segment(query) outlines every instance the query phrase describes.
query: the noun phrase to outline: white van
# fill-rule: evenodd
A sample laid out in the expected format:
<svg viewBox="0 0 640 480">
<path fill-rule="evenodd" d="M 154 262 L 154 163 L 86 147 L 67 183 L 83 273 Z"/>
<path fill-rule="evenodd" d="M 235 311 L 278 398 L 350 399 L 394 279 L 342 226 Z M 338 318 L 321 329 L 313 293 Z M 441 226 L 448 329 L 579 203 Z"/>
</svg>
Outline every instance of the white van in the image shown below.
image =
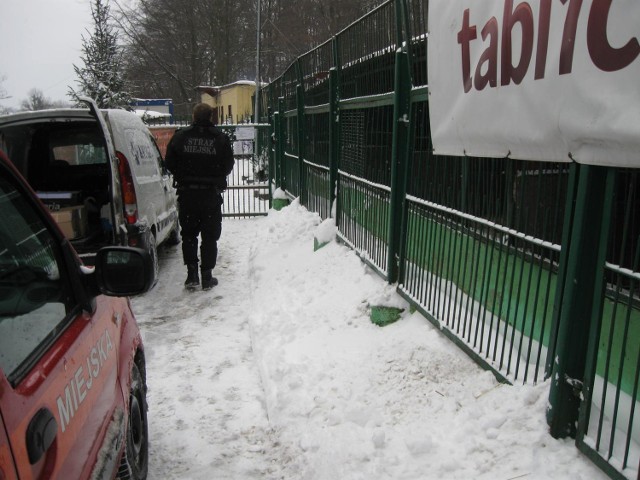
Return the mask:
<svg viewBox="0 0 640 480">
<path fill-rule="evenodd" d="M 180 242 L 176 195 L 171 175 L 164 167 L 161 155 L 149 130 L 138 116 L 124 110 L 99 110 L 91 99 L 83 98 L 89 109 L 55 109 L 0 116 L 0 148 L 5 151 L 50 211 L 85 263 L 92 266 L 98 248 L 109 245 L 125 245 L 143 248 L 150 252 L 157 270 L 157 246 L 163 243 L 176 244 Z"/>
</svg>

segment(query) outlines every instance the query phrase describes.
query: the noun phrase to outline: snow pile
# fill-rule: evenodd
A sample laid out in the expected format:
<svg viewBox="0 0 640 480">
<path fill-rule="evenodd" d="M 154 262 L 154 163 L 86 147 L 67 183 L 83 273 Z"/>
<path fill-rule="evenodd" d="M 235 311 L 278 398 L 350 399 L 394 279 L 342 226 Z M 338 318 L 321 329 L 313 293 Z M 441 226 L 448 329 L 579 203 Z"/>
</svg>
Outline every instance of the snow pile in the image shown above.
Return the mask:
<svg viewBox="0 0 640 480">
<path fill-rule="evenodd" d="M 277 188 L 273 193 L 273 198 L 276 199 L 282 200 L 286 200 L 289 198 L 288 197 L 285 191 L 280 188 Z"/>
<path fill-rule="evenodd" d="M 322 222 L 316 229 L 313 237 L 317 240 L 318 244 L 323 245 L 330 242 L 334 241 L 336 239 L 337 229 L 334 218 L 329 218 Z"/>
<path fill-rule="evenodd" d="M 392 288 L 362 264 L 352 251 L 334 241 L 313 253 L 313 235 L 326 226 L 311 228 L 320 219 L 295 203 L 279 212 L 270 212 L 257 234 L 259 238 L 251 251 L 250 272 L 253 293 L 251 318 L 253 351 L 261 372 L 270 424 L 279 432 L 281 448 L 287 448 L 290 461 L 284 468 L 283 478 L 326 479 L 494 479 L 498 478 L 581 479 L 606 478 L 576 449 L 572 441 L 557 441 L 547 434 L 545 415 L 549 385 L 511 387 L 499 384 L 491 374 L 480 369 L 418 313 L 410 314 L 406 308 L 400 321 L 382 328 L 369 322 L 367 305 L 407 306 Z"/>
</svg>

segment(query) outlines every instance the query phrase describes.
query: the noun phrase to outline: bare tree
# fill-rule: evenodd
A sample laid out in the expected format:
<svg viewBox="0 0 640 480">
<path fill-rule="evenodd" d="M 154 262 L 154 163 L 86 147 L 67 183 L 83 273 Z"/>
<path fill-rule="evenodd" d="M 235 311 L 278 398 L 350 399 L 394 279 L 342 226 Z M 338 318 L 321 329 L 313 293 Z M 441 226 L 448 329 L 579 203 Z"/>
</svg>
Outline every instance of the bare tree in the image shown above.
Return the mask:
<svg viewBox="0 0 640 480">
<path fill-rule="evenodd" d="M 249 23 L 246 3 L 251 0 L 140 0 L 133 9 L 128 9 L 116 3 L 119 9 L 118 23 L 127 40 L 127 72 L 135 87 L 136 94 L 142 97 L 173 98 L 176 105 L 189 105 L 196 96 L 196 87 L 203 85 L 218 85 L 244 78 L 253 59 L 253 50 L 247 55 L 247 40 L 255 28 Z"/>
<path fill-rule="evenodd" d="M 6 80 L 6 76 L 4 75 L 0 75 L 0 100 L 11 98 L 8 94 L 3 85 L 4 81 Z"/>
<path fill-rule="evenodd" d="M 28 98 L 21 102 L 21 109 L 31 111 L 41 110 L 45 109 L 49 107 L 50 101 L 46 99 L 42 91 L 34 88 L 28 92 Z"/>
<path fill-rule="evenodd" d="M 222 85 L 245 79 L 253 80 L 255 76 L 257 0 L 138 0 L 133 7 L 127 8 L 117 0 L 113 0 L 117 10 L 117 22 L 126 42 L 126 64 L 127 78 L 131 80 L 134 95 L 145 98 L 172 98 L 178 112 L 181 106 L 188 112 L 197 95 L 196 87 Z M 260 68 L 262 80 L 272 80 L 279 76 L 297 57 L 326 40 L 363 14 L 378 0 L 300 0 L 294 3 L 288 0 L 261 0 L 261 49 Z"/>
<path fill-rule="evenodd" d="M 6 80 L 6 76 L 2 75 L 0 75 L 0 101 L 5 100 L 11 98 L 11 97 L 7 92 L 3 85 L 4 81 Z M 10 109 L 1 105 L 0 106 L 0 114 L 10 113 Z"/>
<path fill-rule="evenodd" d="M 268 79 L 272 80 L 281 74 L 298 57 L 326 41 L 373 8 L 380 0 L 351 0 L 347 2 L 343 0 L 302 0 L 292 8 L 291 2 L 282 0 L 266 0 L 263 14 L 266 19 L 262 35 L 263 49 L 265 53 L 262 70 Z"/>
<path fill-rule="evenodd" d="M 64 107 L 69 106 L 65 101 L 54 101 L 44 95 L 42 91 L 36 88 L 32 88 L 28 93 L 28 97 L 21 102 L 21 110 L 26 111 L 34 111 L 47 109 Z"/>
</svg>

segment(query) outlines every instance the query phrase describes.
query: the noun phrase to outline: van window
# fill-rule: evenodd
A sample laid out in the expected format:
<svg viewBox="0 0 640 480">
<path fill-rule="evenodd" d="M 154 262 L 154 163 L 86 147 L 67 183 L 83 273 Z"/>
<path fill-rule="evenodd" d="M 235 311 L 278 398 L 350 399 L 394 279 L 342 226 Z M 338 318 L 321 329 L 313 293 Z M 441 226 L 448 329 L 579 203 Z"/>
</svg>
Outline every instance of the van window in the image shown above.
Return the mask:
<svg viewBox="0 0 640 480">
<path fill-rule="evenodd" d="M 61 261 L 56 256 L 56 241 L 34 209 L 8 179 L 0 177 L 0 209 L 3 219 L 0 223 L 0 366 L 11 382 L 15 383 L 54 341 L 65 325 L 72 307 L 70 291 Z"/>
<path fill-rule="evenodd" d="M 101 172 L 103 176 L 108 174 L 108 157 L 101 131 L 95 122 L 39 122 L 27 127 L 23 125 L 4 127 L 2 131 L 3 141 L 7 148 L 7 152 L 11 160 L 35 190 L 48 191 L 78 189 L 74 184 L 86 185 L 87 179 L 76 178 Z M 107 177 L 103 182 L 106 188 Z"/>
<path fill-rule="evenodd" d="M 55 136 L 50 137 L 50 147 L 53 157 L 53 161 L 55 165 L 61 165 L 65 163 L 71 166 L 101 164 L 107 164 L 107 159 L 101 137 L 93 131 L 89 131 L 81 132 L 60 132 Z"/>
</svg>

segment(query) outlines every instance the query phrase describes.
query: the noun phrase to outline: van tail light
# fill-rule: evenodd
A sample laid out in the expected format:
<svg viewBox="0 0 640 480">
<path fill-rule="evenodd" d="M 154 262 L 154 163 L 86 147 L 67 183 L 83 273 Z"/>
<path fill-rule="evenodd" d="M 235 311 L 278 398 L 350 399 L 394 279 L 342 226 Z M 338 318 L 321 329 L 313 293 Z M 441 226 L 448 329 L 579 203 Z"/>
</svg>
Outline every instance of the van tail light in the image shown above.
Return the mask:
<svg viewBox="0 0 640 480">
<path fill-rule="evenodd" d="M 119 162 L 119 171 L 121 184 L 125 218 L 128 224 L 135 224 L 138 219 L 138 213 L 136 193 L 129 163 L 124 154 L 118 151 L 116 152 Z"/>
</svg>

